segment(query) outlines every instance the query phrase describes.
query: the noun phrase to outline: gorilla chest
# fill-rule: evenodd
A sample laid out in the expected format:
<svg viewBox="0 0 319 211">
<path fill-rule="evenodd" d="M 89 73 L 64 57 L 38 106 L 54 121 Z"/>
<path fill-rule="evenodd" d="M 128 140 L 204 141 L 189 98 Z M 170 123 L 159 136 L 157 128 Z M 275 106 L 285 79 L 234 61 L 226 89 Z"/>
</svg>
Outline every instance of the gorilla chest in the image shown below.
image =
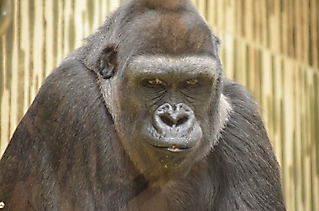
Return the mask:
<svg viewBox="0 0 319 211">
<path fill-rule="evenodd" d="M 120 209 L 122 211 L 151 211 L 149 210 L 156 211 L 182 211 L 189 210 L 187 211 L 200 210 L 212 210 L 212 199 L 213 197 L 211 193 L 205 194 L 198 190 L 192 189 L 194 190 L 181 190 L 179 187 L 174 190 L 165 190 L 163 191 L 151 189 L 147 189 L 132 200 L 128 202 L 125 206 Z M 185 183 L 184 186 L 188 186 Z"/>
</svg>

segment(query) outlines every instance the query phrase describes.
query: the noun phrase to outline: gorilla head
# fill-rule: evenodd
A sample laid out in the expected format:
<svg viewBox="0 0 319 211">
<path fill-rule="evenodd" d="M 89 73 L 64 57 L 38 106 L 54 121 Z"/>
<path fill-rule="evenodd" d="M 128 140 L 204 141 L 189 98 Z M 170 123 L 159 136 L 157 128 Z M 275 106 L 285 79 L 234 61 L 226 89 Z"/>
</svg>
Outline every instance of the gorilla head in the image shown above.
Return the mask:
<svg viewBox="0 0 319 211">
<path fill-rule="evenodd" d="M 167 181 L 166 174 L 173 175 L 183 172 L 191 167 L 193 163 L 206 156 L 217 141 L 218 136 L 226 120 L 230 107 L 225 98 L 221 93 L 222 81 L 222 68 L 217 54 L 218 40 L 212 33 L 204 21 L 191 5 L 182 1 L 170 1 L 171 5 L 165 4 L 158 1 L 133 1 L 127 5 L 122 20 L 113 31 L 114 37 L 101 54 L 99 83 L 107 106 L 114 120 L 117 132 L 126 151 L 137 166 L 147 177 L 151 176 L 153 180 L 161 179 Z"/>
</svg>

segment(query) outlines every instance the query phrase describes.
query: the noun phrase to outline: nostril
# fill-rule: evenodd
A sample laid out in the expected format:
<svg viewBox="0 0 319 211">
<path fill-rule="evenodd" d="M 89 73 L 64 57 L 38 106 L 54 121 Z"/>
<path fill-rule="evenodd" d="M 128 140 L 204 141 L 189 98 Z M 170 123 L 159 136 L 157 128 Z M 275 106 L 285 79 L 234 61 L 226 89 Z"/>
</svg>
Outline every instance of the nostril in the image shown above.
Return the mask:
<svg viewBox="0 0 319 211">
<path fill-rule="evenodd" d="M 167 125 L 171 127 L 173 127 L 174 124 L 175 126 L 175 121 L 174 123 L 173 119 L 166 115 L 164 115 L 160 116 L 160 117 L 162 121 L 163 122 Z"/>
<path fill-rule="evenodd" d="M 184 116 L 178 120 L 176 124 L 176 128 L 177 127 L 180 125 L 182 125 L 188 121 L 188 116 Z"/>
<path fill-rule="evenodd" d="M 188 117 L 187 115 L 184 115 L 177 118 L 176 119 L 171 116 L 172 115 L 166 114 L 165 115 L 161 115 L 160 118 L 162 122 L 170 127 L 177 127 L 181 125 L 182 125 L 187 122 L 189 118 Z"/>
</svg>

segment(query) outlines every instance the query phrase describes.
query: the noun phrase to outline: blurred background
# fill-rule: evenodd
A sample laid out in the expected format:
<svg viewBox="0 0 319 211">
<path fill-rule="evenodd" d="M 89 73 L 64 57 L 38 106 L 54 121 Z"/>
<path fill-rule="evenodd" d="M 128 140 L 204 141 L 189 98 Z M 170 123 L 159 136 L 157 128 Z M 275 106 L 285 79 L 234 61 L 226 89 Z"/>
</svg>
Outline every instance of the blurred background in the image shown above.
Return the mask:
<svg viewBox="0 0 319 211">
<path fill-rule="evenodd" d="M 283 185 L 287 207 L 289 211 L 319 211 L 319 13 L 319 0 L 192 0 L 213 31 L 222 41 L 220 53 L 226 76 L 246 86 L 261 106 L 260 112 L 263 117 L 276 154 L 281 165 Z M 109 13 L 119 6 L 124 1 L 118 0 L 0 0 L 0 157 L 4 151 L 16 127 L 37 93 L 43 81 L 68 53 L 83 43 L 83 38 L 94 32 L 103 22 Z"/>
</svg>

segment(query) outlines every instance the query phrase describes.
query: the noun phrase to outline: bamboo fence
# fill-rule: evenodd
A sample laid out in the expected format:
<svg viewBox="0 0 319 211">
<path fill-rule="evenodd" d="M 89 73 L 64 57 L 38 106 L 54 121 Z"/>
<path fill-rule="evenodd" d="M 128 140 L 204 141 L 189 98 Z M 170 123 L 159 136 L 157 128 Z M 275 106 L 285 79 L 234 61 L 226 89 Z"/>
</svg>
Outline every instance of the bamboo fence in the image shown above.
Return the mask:
<svg viewBox="0 0 319 211">
<path fill-rule="evenodd" d="M 223 64 L 226 76 L 239 82 L 246 86 L 261 106 L 261 113 L 268 130 L 269 135 L 282 168 L 282 177 L 286 203 L 289 211 L 319 211 L 319 205 L 319 24 L 319 0 L 192 0 L 211 27 L 214 33 L 221 39 L 222 43 L 220 54 Z M 92 33 L 96 28 L 102 24 L 109 12 L 115 9 L 122 1 L 116 0 L 12 0 L 12 19 L 11 24 L 5 34 L 0 37 L 0 140 L 0 156 L 4 151 L 17 125 L 31 103 L 46 76 L 56 67 L 69 52 L 82 44 L 83 38 Z"/>
</svg>

